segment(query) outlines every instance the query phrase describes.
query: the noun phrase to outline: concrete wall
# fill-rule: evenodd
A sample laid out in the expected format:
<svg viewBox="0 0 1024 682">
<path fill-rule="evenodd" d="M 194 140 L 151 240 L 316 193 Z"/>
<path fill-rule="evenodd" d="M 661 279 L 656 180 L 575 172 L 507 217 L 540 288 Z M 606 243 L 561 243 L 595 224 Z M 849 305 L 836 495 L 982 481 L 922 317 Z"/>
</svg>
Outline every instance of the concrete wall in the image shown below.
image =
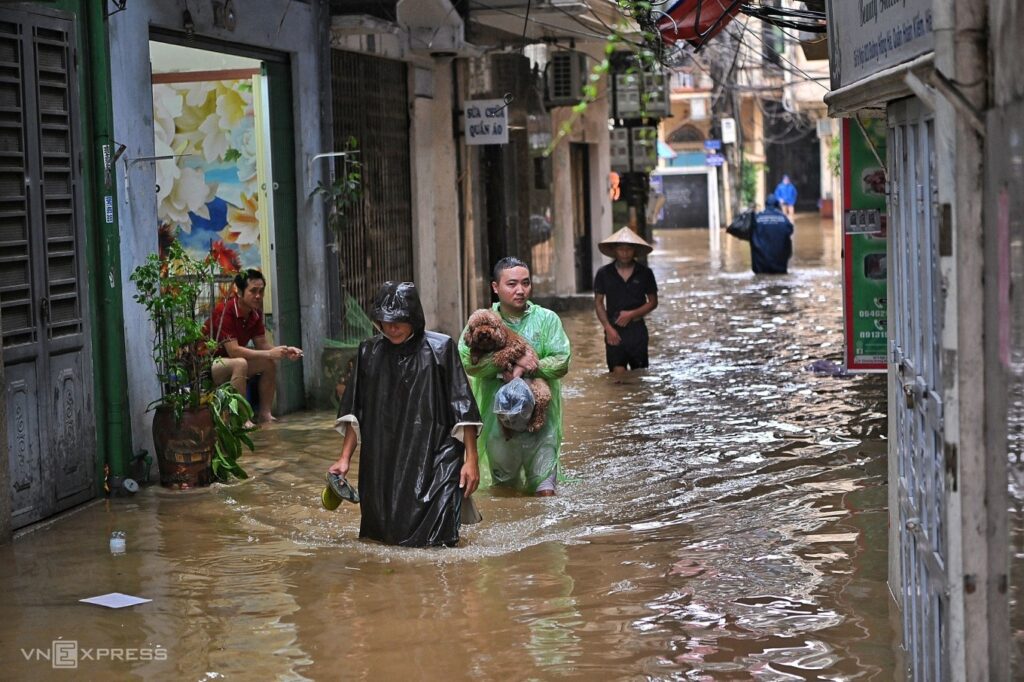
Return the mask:
<svg viewBox="0 0 1024 682">
<path fill-rule="evenodd" d="M 592 276 L 605 261 L 597 247 L 598 243 L 613 232 L 611 200 L 608 192 L 610 167 L 610 140 L 607 124 L 609 116 L 609 98 L 603 96 L 608 80 L 604 77 L 599 85 L 599 99 L 590 103 L 581 117 L 575 121 L 572 133 L 561 140 L 552 153 L 552 180 L 553 228 L 555 243 L 555 263 L 554 267 L 555 295 L 576 294 L 575 251 L 573 233 L 573 210 L 572 181 L 569 144 L 574 142 L 589 144 L 589 167 L 592 256 Z M 571 108 L 559 107 L 551 111 L 552 135 L 556 136 L 564 123 L 574 117 Z"/>
<path fill-rule="evenodd" d="M 125 11 L 114 14 L 109 20 L 115 140 L 127 147 L 117 169 L 122 271 L 129 400 L 133 447 L 151 449 L 150 418 L 145 407 L 160 394 L 151 357 L 151 333 L 143 309 L 131 300 L 134 289 L 127 279 L 132 269 L 157 248 L 155 178 L 155 165 L 147 162 L 131 165 L 129 193 L 124 193 L 124 161 L 154 155 L 153 117 L 148 44 L 151 28 L 183 33 L 183 0 L 132 0 Z M 213 27 L 211 3 L 190 2 L 188 6 L 195 26 L 195 48 L 229 50 L 231 44 L 278 52 L 290 58 L 294 107 L 299 270 L 306 285 L 299 287 L 307 394 L 320 394 L 318 364 L 327 328 L 327 316 L 323 207 L 307 197 L 317 178 L 306 178 L 308 157 L 325 150 L 321 142 L 320 28 L 322 4 L 317 0 L 309 4 L 280 0 L 249 0 L 236 4 L 237 24 L 233 31 Z"/>
<path fill-rule="evenodd" d="M 413 207 L 414 273 L 423 304 L 427 327 L 456 337 L 461 331 L 465 321 L 461 279 L 462 272 L 461 241 L 458 205 L 456 140 L 454 136 L 452 112 L 455 89 L 451 59 L 428 60 L 422 65 L 410 64 L 412 188 Z"/>
</svg>

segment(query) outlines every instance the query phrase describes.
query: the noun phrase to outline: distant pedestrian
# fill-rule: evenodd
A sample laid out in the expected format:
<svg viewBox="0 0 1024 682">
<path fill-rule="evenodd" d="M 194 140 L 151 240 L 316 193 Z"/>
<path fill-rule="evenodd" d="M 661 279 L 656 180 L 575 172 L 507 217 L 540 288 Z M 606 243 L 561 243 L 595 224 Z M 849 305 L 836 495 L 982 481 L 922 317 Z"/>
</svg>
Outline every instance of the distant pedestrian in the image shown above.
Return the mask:
<svg viewBox="0 0 1024 682">
<path fill-rule="evenodd" d="M 648 243 L 626 226 L 598 244 L 601 253 L 615 260 L 597 270 L 593 286 L 596 315 L 604 330 L 607 367 L 614 374 L 622 374 L 628 369 L 648 368 L 649 333 L 644 318 L 658 306 L 657 283 L 650 268 L 636 260 L 636 256 L 649 254 L 653 249 Z"/>
<path fill-rule="evenodd" d="M 780 182 L 775 188 L 774 193 L 780 203 L 782 211 L 786 216 L 792 219 L 795 215 L 795 205 L 798 195 L 796 187 L 791 181 L 788 175 L 784 174 Z"/>
<path fill-rule="evenodd" d="M 779 199 L 773 195 L 769 195 L 765 202 L 765 210 L 757 214 L 750 240 L 752 267 L 754 274 L 787 274 L 788 262 L 792 255 L 792 244 L 793 224 L 779 208 Z"/>
</svg>

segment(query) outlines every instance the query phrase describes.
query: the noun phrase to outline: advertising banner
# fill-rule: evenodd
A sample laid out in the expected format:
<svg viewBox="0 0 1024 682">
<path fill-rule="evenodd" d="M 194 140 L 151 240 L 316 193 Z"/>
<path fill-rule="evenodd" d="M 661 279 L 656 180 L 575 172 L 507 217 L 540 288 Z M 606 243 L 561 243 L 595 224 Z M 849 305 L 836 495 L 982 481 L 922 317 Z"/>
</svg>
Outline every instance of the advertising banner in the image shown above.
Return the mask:
<svg viewBox="0 0 1024 682">
<path fill-rule="evenodd" d="M 886 129 L 884 119 L 870 119 L 863 121 L 863 129 L 854 121 L 844 118 L 842 130 L 842 165 L 844 212 L 843 286 L 845 341 L 844 362 L 850 372 L 886 371 L 887 367 L 887 253 L 886 230 L 886 180 L 884 167 L 886 148 Z"/>
</svg>

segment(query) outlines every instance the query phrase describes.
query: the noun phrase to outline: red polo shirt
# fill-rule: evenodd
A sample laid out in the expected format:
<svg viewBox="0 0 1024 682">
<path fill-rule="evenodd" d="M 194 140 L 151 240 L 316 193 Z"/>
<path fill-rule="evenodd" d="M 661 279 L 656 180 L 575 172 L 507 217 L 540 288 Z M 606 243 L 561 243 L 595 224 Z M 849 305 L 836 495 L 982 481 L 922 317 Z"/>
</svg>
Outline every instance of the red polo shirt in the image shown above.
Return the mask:
<svg viewBox="0 0 1024 682">
<path fill-rule="evenodd" d="M 266 332 L 262 316 L 257 310 L 252 309 L 246 317 L 241 318 L 237 298 L 233 297 L 216 306 L 213 316 L 204 326 L 205 333 L 218 341 L 218 347 L 215 353 L 216 357 L 226 357 L 227 353 L 223 343 L 230 340 L 235 340 L 239 346 L 246 346 L 257 337 L 264 336 Z"/>
</svg>

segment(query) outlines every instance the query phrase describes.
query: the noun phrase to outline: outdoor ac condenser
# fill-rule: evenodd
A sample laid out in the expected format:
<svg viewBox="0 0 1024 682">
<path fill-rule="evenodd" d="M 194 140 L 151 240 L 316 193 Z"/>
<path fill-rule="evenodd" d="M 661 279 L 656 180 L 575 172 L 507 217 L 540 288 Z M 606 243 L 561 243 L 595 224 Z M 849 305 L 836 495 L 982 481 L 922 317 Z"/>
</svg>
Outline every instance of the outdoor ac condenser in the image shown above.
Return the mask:
<svg viewBox="0 0 1024 682">
<path fill-rule="evenodd" d="M 586 82 L 588 72 L 585 54 L 572 51 L 559 51 L 552 54 L 546 69 L 547 91 L 547 98 L 546 103 L 549 107 L 566 106 L 572 106 L 580 102 L 583 97 L 583 87 Z"/>
</svg>

